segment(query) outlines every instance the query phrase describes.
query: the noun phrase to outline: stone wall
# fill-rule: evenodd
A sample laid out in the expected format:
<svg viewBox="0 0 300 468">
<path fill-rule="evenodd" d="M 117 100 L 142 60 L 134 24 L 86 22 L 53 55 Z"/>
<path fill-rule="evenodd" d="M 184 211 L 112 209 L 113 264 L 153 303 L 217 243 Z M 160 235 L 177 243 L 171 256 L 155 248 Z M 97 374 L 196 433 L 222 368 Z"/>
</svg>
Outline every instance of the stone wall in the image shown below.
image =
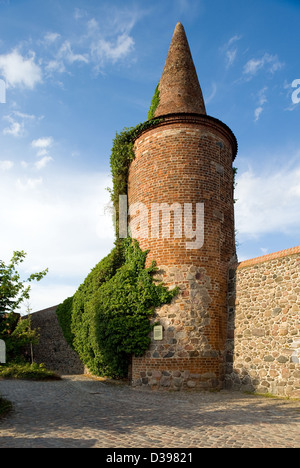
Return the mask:
<svg viewBox="0 0 300 468">
<path fill-rule="evenodd" d="M 300 328 L 299 320 L 300 312 L 300 247 L 297 247 L 240 263 L 236 268 L 231 268 L 229 272 L 229 291 L 228 308 L 229 318 L 227 352 L 227 366 L 226 387 L 237 390 L 246 390 L 292 397 L 300 397 Z"/>
<path fill-rule="evenodd" d="M 39 329 L 40 337 L 39 344 L 33 347 L 33 352 L 34 362 L 40 363 L 44 363 L 49 370 L 53 370 L 62 375 L 79 374 L 84 373 L 84 366 L 75 352 L 71 348 L 66 341 L 64 337 L 56 315 L 56 306 L 50 308 L 34 313 L 31 316 L 32 328 Z"/>
<path fill-rule="evenodd" d="M 220 371 L 222 357 L 218 349 L 211 343 L 209 329 L 212 319 L 208 309 L 211 302 L 212 286 L 204 268 L 197 267 L 192 265 L 181 265 L 180 267 L 174 266 L 161 266 L 155 278 L 169 285 L 171 289 L 178 286 L 180 291 L 171 304 L 167 304 L 156 310 L 152 320 L 153 324 L 159 321 L 163 328 L 163 339 L 159 341 L 154 341 L 152 332 L 150 348 L 142 358 L 134 357 L 132 365 L 132 380 L 134 386 L 149 386 L 153 389 L 170 389 L 174 390 L 187 389 L 220 389 L 222 385 Z"/>
<path fill-rule="evenodd" d="M 211 344 L 206 329 L 212 320 L 206 307 L 211 300 L 212 286 L 204 268 L 189 265 L 173 266 L 162 266 L 156 278 L 166 282 L 172 287 L 178 285 L 181 291 L 171 304 L 160 307 L 159 317 L 153 317 L 154 322 L 159 319 L 164 329 L 163 341 L 153 341 L 145 356 L 134 359 L 132 372 L 135 385 L 149 386 L 153 389 L 219 389 L 222 382 L 227 389 L 246 391 L 252 391 L 296 398 L 300 397 L 300 247 L 294 248 L 246 261 L 230 267 L 229 274 L 228 315 L 228 337 L 227 341 L 225 383 L 220 373 L 222 357 Z M 81 374 L 85 372 L 84 366 L 64 338 L 56 316 L 56 306 L 31 314 L 33 328 L 40 328 L 40 344 L 34 347 L 34 360 L 61 374 Z"/>
</svg>

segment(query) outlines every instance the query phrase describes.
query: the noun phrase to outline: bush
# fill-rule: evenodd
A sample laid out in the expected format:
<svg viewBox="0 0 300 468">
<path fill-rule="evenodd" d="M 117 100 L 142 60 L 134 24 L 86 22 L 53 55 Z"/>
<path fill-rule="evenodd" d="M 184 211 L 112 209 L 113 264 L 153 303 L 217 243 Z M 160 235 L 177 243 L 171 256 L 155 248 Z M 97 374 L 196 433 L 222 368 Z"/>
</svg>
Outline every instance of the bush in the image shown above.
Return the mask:
<svg viewBox="0 0 300 468">
<path fill-rule="evenodd" d="M 128 363 L 131 355 L 142 356 L 150 345 L 149 335 L 151 330 L 150 320 L 155 308 L 170 302 L 177 293 L 178 289 L 170 291 L 161 284 L 155 284 L 153 274 L 156 270 L 154 262 L 149 269 L 145 269 L 147 252 L 142 252 L 137 241 L 118 239 L 112 252 L 93 269 L 73 297 L 66 300 L 57 310 L 58 318 L 66 338 L 78 354 L 82 361 L 93 374 L 101 376 L 116 377 L 124 377 L 128 371 Z M 116 215 L 115 223 L 116 233 L 118 233 L 119 213 L 119 196 L 127 193 L 129 168 L 135 157 L 134 150 L 134 142 L 140 133 L 160 123 L 163 119 L 152 119 L 159 102 L 159 90 L 157 85 L 148 116 L 148 121 L 131 128 L 126 128 L 114 138 L 110 161 L 113 185 L 110 191 Z"/>
<path fill-rule="evenodd" d="M 58 319 L 60 325 L 63 331 L 64 336 L 68 344 L 72 347 L 73 347 L 74 335 L 72 332 L 71 327 L 72 311 L 73 303 L 73 297 L 69 297 L 61 304 L 57 307 L 56 312 Z"/>
<path fill-rule="evenodd" d="M 37 363 L 29 364 L 30 363 L 23 364 L 15 363 L 11 363 L 0 367 L 0 378 L 16 379 L 37 380 L 59 380 L 60 378 L 58 375 L 51 371 L 47 370 L 43 364 L 35 364 Z"/>
<path fill-rule="evenodd" d="M 66 300 L 59 308 L 60 315 L 65 311 L 66 316 L 60 320 L 66 337 L 72 338 L 72 345 L 82 361 L 92 373 L 99 376 L 118 377 L 125 377 L 128 372 L 129 359 L 131 355 L 142 356 L 149 347 L 151 326 L 150 319 L 156 307 L 170 302 L 177 293 L 177 289 L 170 291 L 160 283 L 154 282 L 153 275 L 157 270 L 154 262 L 149 268 L 145 268 L 147 252 L 142 252 L 136 240 L 126 239 L 118 242 L 112 252 L 99 263 L 89 274 L 72 299 Z"/>
<path fill-rule="evenodd" d="M 73 336 L 73 347 L 78 354 L 83 363 L 87 366 L 92 373 L 99 374 L 99 369 L 104 367 L 101 355 L 95 346 L 91 338 L 92 318 L 88 312 L 87 305 L 99 288 L 115 274 L 117 270 L 124 262 L 123 250 L 122 246 L 118 243 L 108 256 L 99 262 L 92 270 L 78 290 L 75 294 L 73 299 L 71 323 L 70 325 Z"/>
<path fill-rule="evenodd" d="M 38 330 L 33 330 L 31 327 L 31 317 L 23 318 L 18 315 L 20 314 L 11 313 L 10 314 L 2 315 L 2 319 L 0 325 L 0 339 L 4 340 L 6 345 L 7 361 L 23 361 L 26 350 L 30 344 L 38 344 L 39 338 Z"/>
<path fill-rule="evenodd" d="M 91 330 L 92 342 L 101 355 L 107 372 L 121 377 L 126 375 L 128 371 L 128 360 L 131 355 L 142 356 L 148 348 L 151 341 L 149 336 L 151 329 L 150 319 L 156 307 L 171 301 L 177 291 L 170 291 L 161 284 L 156 285 L 153 279 L 153 273 L 157 270 L 154 263 L 149 268 L 145 269 L 147 252 L 142 252 L 137 241 L 128 240 L 126 248 L 126 262 L 116 273 L 113 277 L 100 288 L 88 304 L 88 314 L 93 318 Z"/>
</svg>

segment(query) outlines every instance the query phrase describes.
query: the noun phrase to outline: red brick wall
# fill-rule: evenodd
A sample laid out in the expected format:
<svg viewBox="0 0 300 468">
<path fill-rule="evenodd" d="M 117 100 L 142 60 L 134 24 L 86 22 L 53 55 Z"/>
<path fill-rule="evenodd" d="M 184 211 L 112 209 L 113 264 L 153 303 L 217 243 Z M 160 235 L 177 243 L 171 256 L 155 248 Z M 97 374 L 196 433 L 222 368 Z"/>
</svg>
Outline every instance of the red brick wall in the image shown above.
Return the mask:
<svg viewBox="0 0 300 468">
<path fill-rule="evenodd" d="M 165 336 L 172 335 L 171 340 L 164 339 L 163 343 L 153 341 L 148 355 L 142 360 L 133 359 L 133 380 L 141 383 L 141 372 L 146 372 L 158 363 L 157 359 L 164 359 L 160 364 L 160 370 L 180 372 L 187 371 L 197 375 L 210 373 L 215 375 L 215 380 L 221 376 L 219 362 L 223 363 L 226 335 L 226 305 L 228 265 L 235 252 L 233 199 L 233 181 L 232 162 L 236 149 L 236 141 L 229 128 L 215 119 L 198 115 L 175 115 L 168 118 L 161 124 L 143 133 L 135 143 L 135 159 L 130 166 L 128 196 L 129 206 L 138 202 L 143 204 L 149 209 L 148 230 L 149 238 L 143 238 L 145 232 L 140 231 L 136 236 L 143 250 L 149 249 L 148 264 L 154 259 L 161 268 L 165 283 L 170 286 L 177 284 L 182 290 L 171 306 L 165 306 L 156 312 L 156 321 L 161 320 L 164 326 Z M 192 203 L 194 216 L 193 228 L 196 228 L 195 218 L 196 204 L 204 204 L 204 245 L 200 248 L 189 250 L 185 247 L 188 240 L 184 237 L 176 239 L 173 234 L 174 224 L 171 224 L 171 236 L 163 239 L 161 230 L 158 238 L 151 238 L 151 219 L 150 212 L 152 203 L 178 203 L 183 208 L 185 203 Z M 211 367 L 205 363 L 204 358 L 212 358 Z M 186 273 L 190 266 L 194 266 L 197 270 Z M 168 355 L 167 349 L 171 349 L 171 357 L 161 358 Z M 172 265 L 176 268 L 175 273 L 169 270 Z M 139 365 L 143 361 L 144 371 Z M 199 386 L 201 382 L 200 376 L 198 380 Z M 198 360 L 194 362 L 195 355 Z"/>
</svg>

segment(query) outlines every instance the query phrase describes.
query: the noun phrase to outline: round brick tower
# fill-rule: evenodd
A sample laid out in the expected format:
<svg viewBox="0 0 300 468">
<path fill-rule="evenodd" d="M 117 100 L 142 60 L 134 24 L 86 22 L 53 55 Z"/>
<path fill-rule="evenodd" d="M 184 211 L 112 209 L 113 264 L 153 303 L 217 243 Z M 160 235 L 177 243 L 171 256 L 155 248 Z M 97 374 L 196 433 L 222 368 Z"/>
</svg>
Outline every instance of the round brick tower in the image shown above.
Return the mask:
<svg viewBox="0 0 300 468">
<path fill-rule="evenodd" d="M 159 86 L 160 100 L 154 116 L 161 121 L 139 135 L 135 143 L 135 159 L 130 166 L 128 196 L 129 212 L 133 234 L 143 250 L 149 250 L 147 264 L 155 260 L 159 269 L 157 277 L 171 288 L 178 285 L 180 292 L 172 303 L 157 309 L 153 321 L 161 324 L 164 329 L 161 337 L 153 333 L 151 346 L 143 358 L 133 357 L 132 366 L 133 385 L 146 385 L 156 388 L 221 388 L 224 377 L 227 318 L 227 282 L 229 263 L 235 255 L 234 215 L 233 200 L 233 173 L 232 164 L 237 152 L 237 141 L 231 130 L 222 122 L 207 115 L 201 89 L 183 26 L 177 23 Z"/>
</svg>

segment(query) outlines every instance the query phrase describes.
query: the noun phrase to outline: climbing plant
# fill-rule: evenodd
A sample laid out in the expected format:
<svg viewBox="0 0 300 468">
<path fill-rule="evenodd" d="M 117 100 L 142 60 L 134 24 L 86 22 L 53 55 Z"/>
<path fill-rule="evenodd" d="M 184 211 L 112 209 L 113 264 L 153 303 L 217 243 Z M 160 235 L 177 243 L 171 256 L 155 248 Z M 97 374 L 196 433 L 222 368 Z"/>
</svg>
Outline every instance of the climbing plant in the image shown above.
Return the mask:
<svg viewBox="0 0 300 468">
<path fill-rule="evenodd" d="M 88 304 L 93 298 L 95 294 L 105 282 L 110 280 L 114 276 L 116 272 L 124 263 L 123 244 L 118 242 L 113 250 L 93 268 L 73 297 L 71 315 L 71 322 L 69 326 L 73 336 L 72 345 L 81 359 L 91 372 L 97 375 L 101 375 L 106 372 L 101 354 L 98 348 L 94 344 L 93 336 L 90 334 L 93 327 L 93 318 L 89 312 Z"/>
<path fill-rule="evenodd" d="M 110 164 L 112 177 L 112 189 L 110 189 L 111 198 L 116 214 L 116 221 L 115 226 L 117 235 L 118 230 L 119 208 L 119 196 L 127 194 L 129 169 L 131 162 L 135 159 L 134 148 L 134 142 L 138 135 L 149 128 L 160 123 L 162 119 L 152 119 L 140 124 L 135 127 L 128 128 L 124 128 L 119 134 L 117 133 L 113 141 L 113 144 L 111 152 Z"/>
<path fill-rule="evenodd" d="M 160 98 L 159 84 L 158 84 L 155 90 L 155 92 L 151 102 L 151 105 L 148 114 L 148 120 L 153 119 L 155 114 L 155 112 L 159 104 Z"/>
<path fill-rule="evenodd" d="M 162 284 L 155 281 L 153 277 L 157 269 L 154 261 L 149 268 L 145 268 L 147 253 L 141 250 L 137 241 L 130 238 L 124 239 L 116 239 L 114 247 L 110 253 L 94 267 L 72 298 L 68 298 L 57 309 L 58 318 L 67 340 L 79 355 L 84 363 L 93 374 L 120 377 L 127 375 L 130 355 L 142 356 L 150 345 L 151 319 L 155 308 L 170 302 L 178 292 L 177 288 L 171 291 Z M 147 121 L 134 127 L 124 129 L 115 136 L 111 153 L 110 163 L 113 183 L 110 193 L 116 214 L 116 235 L 118 231 L 118 213 L 119 196 L 127 194 L 129 167 L 135 156 L 134 151 L 134 141 L 141 132 L 161 122 L 161 119 L 152 119 L 159 101 L 159 92 L 157 86 L 151 105 Z"/>
<path fill-rule="evenodd" d="M 88 300 L 84 297 L 85 302 L 80 310 L 74 311 L 72 326 L 75 337 L 74 344 L 75 349 L 96 375 L 106 375 L 123 377 L 127 374 L 129 358 L 132 354 L 142 356 L 149 346 L 150 342 L 149 334 L 151 330 L 150 318 L 153 314 L 155 308 L 165 303 L 169 303 L 177 292 L 177 289 L 170 291 L 160 283 L 156 284 L 152 276 L 157 269 L 154 262 L 149 268 L 145 268 L 147 253 L 141 250 L 137 241 L 129 238 L 123 241 L 125 259 L 124 264 L 99 287 L 95 288 L 93 293 Z M 74 302 L 81 299 L 75 295 Z"/>
</svg>

